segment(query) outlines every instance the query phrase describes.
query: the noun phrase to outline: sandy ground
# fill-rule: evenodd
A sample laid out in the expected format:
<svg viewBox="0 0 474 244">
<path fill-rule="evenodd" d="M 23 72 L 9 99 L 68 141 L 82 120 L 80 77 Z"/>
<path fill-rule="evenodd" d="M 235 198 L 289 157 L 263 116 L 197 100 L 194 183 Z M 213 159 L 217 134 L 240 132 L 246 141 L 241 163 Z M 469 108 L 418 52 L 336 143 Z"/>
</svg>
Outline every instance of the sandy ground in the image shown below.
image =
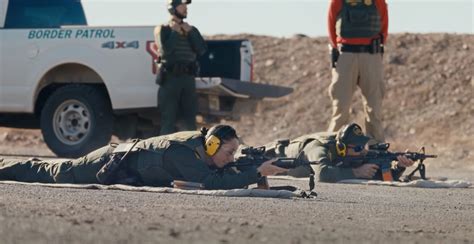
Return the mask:
<svg viewBox="0 0 474 244">
<path fill-rule="evenodd" d="M 0 234 L 3 243 L 228 243 L 343 243 L 351 242 L 372 243 L 474 243 L 474 189 L 426 189 L 334 184 L 317 184 L 319 196 L 315 199 L 291 199 L 237 198 L 113 191 L 62 189 L 15 185 L 0 185 Z M 272 180 L 273 185 L 293 184 L 305 188 L 307 182 L 295 181 Z"/>
</svg>

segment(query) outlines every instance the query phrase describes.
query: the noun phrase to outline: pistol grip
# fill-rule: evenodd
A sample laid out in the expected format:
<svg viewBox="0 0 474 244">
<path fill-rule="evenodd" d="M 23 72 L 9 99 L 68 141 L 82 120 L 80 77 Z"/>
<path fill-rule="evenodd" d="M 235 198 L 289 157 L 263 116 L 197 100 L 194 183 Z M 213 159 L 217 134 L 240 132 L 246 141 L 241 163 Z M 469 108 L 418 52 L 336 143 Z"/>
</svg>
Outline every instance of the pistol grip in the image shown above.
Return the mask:
<svg viewBox="0 0 474 244">
<path fill-rule="evenodd" d="M 268 190 L 270 188 L 269 185 L 267 177 L 262 177 L 257 183 L 257 189 L 261 189 Z"/>
</svg>

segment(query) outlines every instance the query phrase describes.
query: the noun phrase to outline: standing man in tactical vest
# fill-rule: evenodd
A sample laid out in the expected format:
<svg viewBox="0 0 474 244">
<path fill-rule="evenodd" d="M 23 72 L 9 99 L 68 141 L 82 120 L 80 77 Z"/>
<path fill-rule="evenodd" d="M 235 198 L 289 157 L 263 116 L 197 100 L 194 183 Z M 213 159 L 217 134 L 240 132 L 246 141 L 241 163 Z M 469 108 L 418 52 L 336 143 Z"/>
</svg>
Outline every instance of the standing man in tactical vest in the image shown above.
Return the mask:
<svg viewBox="0 0 474 244">
<path fill-rule="evenodd" d="M 352 96 L 357 87 L 360 87 L 363 97 L 364 111 L 366 116 L 365 123 L 366 131 L 369 136 L 380 142 L 385 140 L 381 118 L 382 102 L 384 94 L 383 69 L 382 63 L 383 47 L 388 35 L 388 20 L 387 5 L 385 0 L 331 0 L 328 17 L 328 26 L 332 63 L 332 82 L 329 88 L 333 108 L 332 117 L 328 131 L 336 131 L 349 122 L 349 112 L 351 105 Z"/>
<path fill-rule="evenodd" d="M 196 130 L 197 99 L 195 77 L 199 71 L 199 67 L 197 61 L 197 56 L 201 56 L 207 51 L 207 47 L 203 38 L 197 28 L 183 21 L 187 16 L 187 4 L 191 4 L 191 0 L 169 0 L 168 5 L 168 10 L 171 15 L 171 19 L 168 24 L 157 26 L 154 31 L 155 41 L 159 48 L 160 56 L 159 71 L 157 82 L 160 86 L 158 94 L 158 103 L 160 114 L 161 135 L 169 134 L 175 132 L 176 123 L 178 116 L 182 117 L 184 121 L 185 130 Z"/>
</svg>

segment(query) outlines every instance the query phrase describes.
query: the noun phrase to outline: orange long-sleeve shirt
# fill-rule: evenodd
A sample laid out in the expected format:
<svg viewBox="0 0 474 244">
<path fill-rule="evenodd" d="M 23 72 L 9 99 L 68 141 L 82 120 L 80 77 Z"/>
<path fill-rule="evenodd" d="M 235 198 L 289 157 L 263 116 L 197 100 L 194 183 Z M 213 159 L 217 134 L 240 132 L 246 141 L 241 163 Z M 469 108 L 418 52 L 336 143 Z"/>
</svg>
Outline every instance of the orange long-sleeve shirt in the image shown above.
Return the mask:
<svg viewBox="0 0 474 244">
<path fill-rule="evenodd" d="M 373 38 L 344 38 L 337 36 L 336 31 L 336 26 L 337 18 L 342 8 L 344 0 L 331 0 L 329 9 L 328 14 L 328 28 L 330 43 L 332 47 L 336 48 L 338 43 L 344 44 L 359 45 L 369 45 Z M 388 16 L 387 5 L 385 0 L 374 0 L 377 9 L 380 15 L 381 19 L 381 33 L 384 38 L 384 42 L 386 42 L 388 35 Z"/>
</svg>

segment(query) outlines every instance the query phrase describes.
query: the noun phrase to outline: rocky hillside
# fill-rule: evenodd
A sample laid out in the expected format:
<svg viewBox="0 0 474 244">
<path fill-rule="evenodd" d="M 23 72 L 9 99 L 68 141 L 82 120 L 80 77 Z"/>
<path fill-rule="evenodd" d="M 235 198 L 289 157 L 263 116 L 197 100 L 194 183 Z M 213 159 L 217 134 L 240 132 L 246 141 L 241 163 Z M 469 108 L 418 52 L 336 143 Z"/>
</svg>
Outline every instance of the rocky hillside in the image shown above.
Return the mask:
<svg viewBox="0 0 474 244">
<path fill-rule="evenodd" d="M 454 166 L 467 164 L 474 169 L 474 103 L 473 97 L 474 83 L 473 73 L 474 63 L 474 35 L 434 34 L 396 34 L 389 37 L 384 60 L 386 92 L 384 102 L 383 119 L 388 141 L 392 142 L 392 148 L 400 150 L 407 148 L 414 150 L 424 145 L 429 152 L 441 154 L 440 162 Z M 294 93 L 282 100 L 267 102 L 261 105 L 258 113 L 253 116 L 245 117 L 241 122 L 235 123 L 245 141 L 251 144 L 261 144 L 277 138 L 291 138 L 306 133 L 326 130 L 331 114 L 331 107 L 328 91 L 330 80 L 330 74 L 327 39 L 298 36 L 291 38 L 279 38 L 249 35 L 232 36 L 232 38 L 248 38 L 252 41 L 255 51 L 255 61 L 256 81 L 294 87 Z M 351 112 L 355 122 L 363 123 L 364 118 L 360 91 L 353 96 L 354 104 Z M 230 38 L 227 36 L 219 36 L 218 38 Z"/>
</svg>

